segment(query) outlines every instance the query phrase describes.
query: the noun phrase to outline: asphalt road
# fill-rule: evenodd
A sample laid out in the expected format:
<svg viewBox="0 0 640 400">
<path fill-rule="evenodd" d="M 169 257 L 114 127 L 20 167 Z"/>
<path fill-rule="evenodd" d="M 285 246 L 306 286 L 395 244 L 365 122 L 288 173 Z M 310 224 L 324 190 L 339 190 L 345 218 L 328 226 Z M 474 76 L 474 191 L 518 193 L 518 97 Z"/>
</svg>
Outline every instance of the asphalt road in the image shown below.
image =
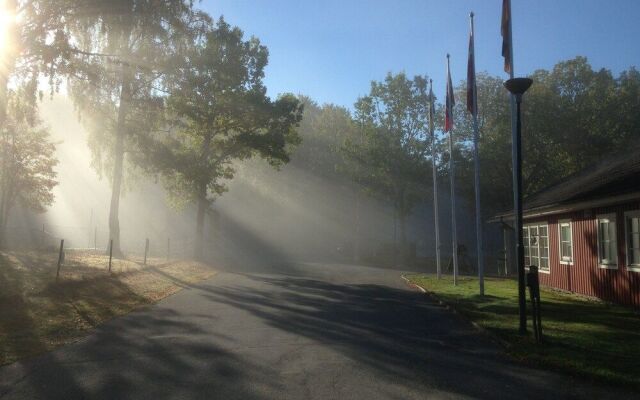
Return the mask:
<svg viewBox="0 0 640 400">
<path fill-rule="evenodd" d="M 34 359 L 0 368 L 0 398 L 5 399 L 253 399 L 327 399 L 552 398 L 623 398 L 625 394 L 553 373 L 520 366 L 501 355 L 499 348 L 465 322 L 406 285 L 397 271 L 355 266 L 306 264 L 278 269 L 278 273 L 224 272 L 196 286 L 190 286 L 157 304 L 106 323 L 85 339 Z"/>
</svg>

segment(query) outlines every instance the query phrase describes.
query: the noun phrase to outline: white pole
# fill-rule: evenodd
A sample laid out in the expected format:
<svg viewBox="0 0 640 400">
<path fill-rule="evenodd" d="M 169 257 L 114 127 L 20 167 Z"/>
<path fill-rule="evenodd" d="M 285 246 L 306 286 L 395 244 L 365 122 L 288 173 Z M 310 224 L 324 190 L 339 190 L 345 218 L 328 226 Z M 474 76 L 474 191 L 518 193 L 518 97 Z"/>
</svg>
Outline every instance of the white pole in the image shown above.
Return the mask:
<svg viewBox="0 0 640 400">
<path fill-rule="evenodd" d="M 453 265 L 454 285 L 457 285 L 458 275 L 458 256 L 457 252 L 458 248 L 457 239 L 456 208 L 455 195 L 455 164 L 453 158 L 453 122 L 449 131 L 450 171 L 451 193 L 452 225 L 452 236 L 453 258 Z M 450 80 L 450 69 L 449 54 L 447 54 L 447 68 L 448 76 L 447 81 L 449 86 Z M 453 118 L 453 104 L 451 104 L 451 109 L 446 112 L 451 111 L 451 118 Z M 449 100 L 453 102 L 453 98 Z M 448 85 L 446 90 L 449 90 Z"/>
<path fill-rule="evenodd" d="M 429 123 L 431 139 L 432 161 L 433 190 L 434 202 L 434 216 L 435 232 L 437 279 L 441 279 L 441 266 L 440 247 L 439 224 L 438 190 L 437 179 L 436 151 L 435 147 L 434 116 L 433 109 L 434 111 L 434 101 L 432 87 L 432 80 L 430 80 L 430 119 Z"/>
<path fill-rule="evenodd" d="M 458 246 L 457 239 L 456 209 L 455 194 L 455 164 L 453 158 L 453 129 L 449 133 L 450 169 L 451 195 L 452 223 L 452 236 L 453 258 L 453 263 L 454 285 L 457 285 L 458 271 L 458 257 L 457 250 Z"/>
<path fill-rule="evenodd" d="M 470 12 L 471 36 L 471 49 L 472 53 L 469 57 L 473 57 L 472 74 L 474 80 L 474 84 L 472 88 L 473 104 L 472 117 L 473 115 L 474 143 L 474 166 L 475 202 L 476 216 L 475 220 L 476 226 L 476 246 L 480 296 L 484 296 L 484 263 L 482 233 L 482 218 L 480 198 L 480 180 L 479 176 L 480 172 L 479 153 L 479 133 L 477 113 L 477 87 L 475 83 L 475 58 L 474 14 Z"/>
</svg>

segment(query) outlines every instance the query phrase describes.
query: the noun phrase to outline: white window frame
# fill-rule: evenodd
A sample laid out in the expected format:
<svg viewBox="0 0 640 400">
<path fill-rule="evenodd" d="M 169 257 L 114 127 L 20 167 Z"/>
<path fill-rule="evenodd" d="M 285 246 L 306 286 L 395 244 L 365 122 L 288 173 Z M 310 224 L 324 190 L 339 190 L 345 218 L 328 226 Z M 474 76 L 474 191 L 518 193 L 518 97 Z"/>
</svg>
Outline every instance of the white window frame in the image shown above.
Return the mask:
<svg viewBox="0 0 640 400">
<path fill-rule="evenodd" d="M 607 214 L 601 214 L 597 215 L 596 220 L 596 231 L 598 255 L 598 267 L 605 269 L 618 269 L 619 261 L 617 232 L 618 232 L 617 222 L 617 218 L 616 213 L 609 213 Z M 614 236 L 615 244 L 615 262 L 607 263 L 603 263 L 602 260 L 600 248 L 600 228 L 599 230 L 601 220 L 606 220 L 615 224 Z"/>
<path fill-rule="evenodd" d="M 626 268 L 631 271 L 640 272 L 640 264 L 630 264 L 630 256 L 629 245 L 630 247 L 629 238 L 629 231 L 627 222 L 627 218 L 640 218 L 640 210 L 634 210 L 632 211 L 628 211 L 624 213 L 625 250 Z"/>
<path fill-rule="evenodd" d="M 573 240 L 572 223 L 573 222 L 569 219 L 558 220 L 558 255 L 560 264 L 565 265 L 573 265 L 574 257 L 574 245 Z M 571 251 L 570 259 L 563 259 L 562 252 L 562 238 L 561 229 L 563 225 L 568 225 L 569 229 L 569 240 Z"/>
<path fill-rule="evenodd" d="M 536 257 L 539 261 L 542 258 L 546 258 L 547 262 L 547 267 L 543 268 L 539 265 L 537 265 L 538 269 L 540 273 L 550 274 L 551 270 L 550 260 L 550 256 L 549 249 L 550 251 L 549 231 L 549 227 L 547 222 L 542 222 L 538 223 L 529 223 L 523 225 L 523 230 L 525 229 L 530 230 L 528 229 L 535 226 L 538 230 L 538 237 L 540 236 L 539 233 L 540 228 L 542 227 L 546 228 L 547 248 L 547 257 L 542 257 L 541 254 L 542 247 L 540 245 L 540 241 L 538 238 L 538 256 Z M 529 230 L 527 233 L 528 244 L 523 244 L 527 247 L 531 247 L 530 245 L 531 235 Z M 531 254 L 529 249 L 529 255 L 528 257 L 531 262 Z M 528 265 L 526 267 L 528 270 Z M 524 231 L 523 236 L 524 238 Z"/>
</svg>

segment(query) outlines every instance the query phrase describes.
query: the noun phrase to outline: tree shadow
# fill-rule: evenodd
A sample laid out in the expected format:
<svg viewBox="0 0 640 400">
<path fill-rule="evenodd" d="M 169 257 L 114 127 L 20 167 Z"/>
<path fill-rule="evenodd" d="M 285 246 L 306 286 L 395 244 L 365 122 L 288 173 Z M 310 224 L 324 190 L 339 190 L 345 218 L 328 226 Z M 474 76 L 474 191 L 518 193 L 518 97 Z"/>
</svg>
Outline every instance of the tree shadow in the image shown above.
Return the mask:
<svg viewBox="0 0 640 400">
<path fill-rule="evenodd" d="M 522 395 L 524 389 L 529 398 L 548 398 L 562 393 L 562 380 L 568 378 L 526 369 L 511 362 L 485 337 L 480 335 L 467 324 L 427 300 L 419 294 L 404 289 L 372 284 L 335 284 L 320 280 L 297 277 L 278 277 L 248 275 L 247 279 L 254 281 L 250 291 L 246 287 L 229 285 L 206 287 L 203 296 L 216 303 L 222 303 L 249 313 L 281 331 L 301 336 L 335 349 L 362 368 L 383 380 L 425 393 L 435 388 L 450 394 L 487 398 L 514 398 Z"/>
</svg>

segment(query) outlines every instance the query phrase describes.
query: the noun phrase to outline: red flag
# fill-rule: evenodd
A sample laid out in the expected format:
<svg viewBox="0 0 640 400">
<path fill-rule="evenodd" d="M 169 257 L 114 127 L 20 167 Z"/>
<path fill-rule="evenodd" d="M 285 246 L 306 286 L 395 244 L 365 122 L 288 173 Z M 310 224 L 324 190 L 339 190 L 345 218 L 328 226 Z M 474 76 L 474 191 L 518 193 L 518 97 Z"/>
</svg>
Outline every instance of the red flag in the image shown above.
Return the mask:
<svg viewBox="0 0 640 400">
<path fill-rule="evenodd" d="M 453 128 L 453 108 L 455 104 L 454 95 L 451 78 L 450 72 L 449 59 L 449 55 L 447 55 L 447 74 L 446 97 L 445 122 L 444 129 L 445 132 L 450 132 Z"/>
<path fill-rule="evenodd" d="M 471 27 L 469 39 L 469 53 L 468 57 L 467 80 L 467 109 L 474 117 L 477 113 L 477 91 L 476 78 L 475 65 L 474 42 L 473 12 L 470 16 L 471 20 Z"/>
<path fill-rule="evenodd" d="M 502 46 L 502 55 L 504 58 L 504 71 L 508 73 L 512 73 L 512 48 L 511 15 L 511 7 L 510 0 L 503 0 L 502 12 L 501 27 L 501 34 L 503 39 Z"/>
</svg>

